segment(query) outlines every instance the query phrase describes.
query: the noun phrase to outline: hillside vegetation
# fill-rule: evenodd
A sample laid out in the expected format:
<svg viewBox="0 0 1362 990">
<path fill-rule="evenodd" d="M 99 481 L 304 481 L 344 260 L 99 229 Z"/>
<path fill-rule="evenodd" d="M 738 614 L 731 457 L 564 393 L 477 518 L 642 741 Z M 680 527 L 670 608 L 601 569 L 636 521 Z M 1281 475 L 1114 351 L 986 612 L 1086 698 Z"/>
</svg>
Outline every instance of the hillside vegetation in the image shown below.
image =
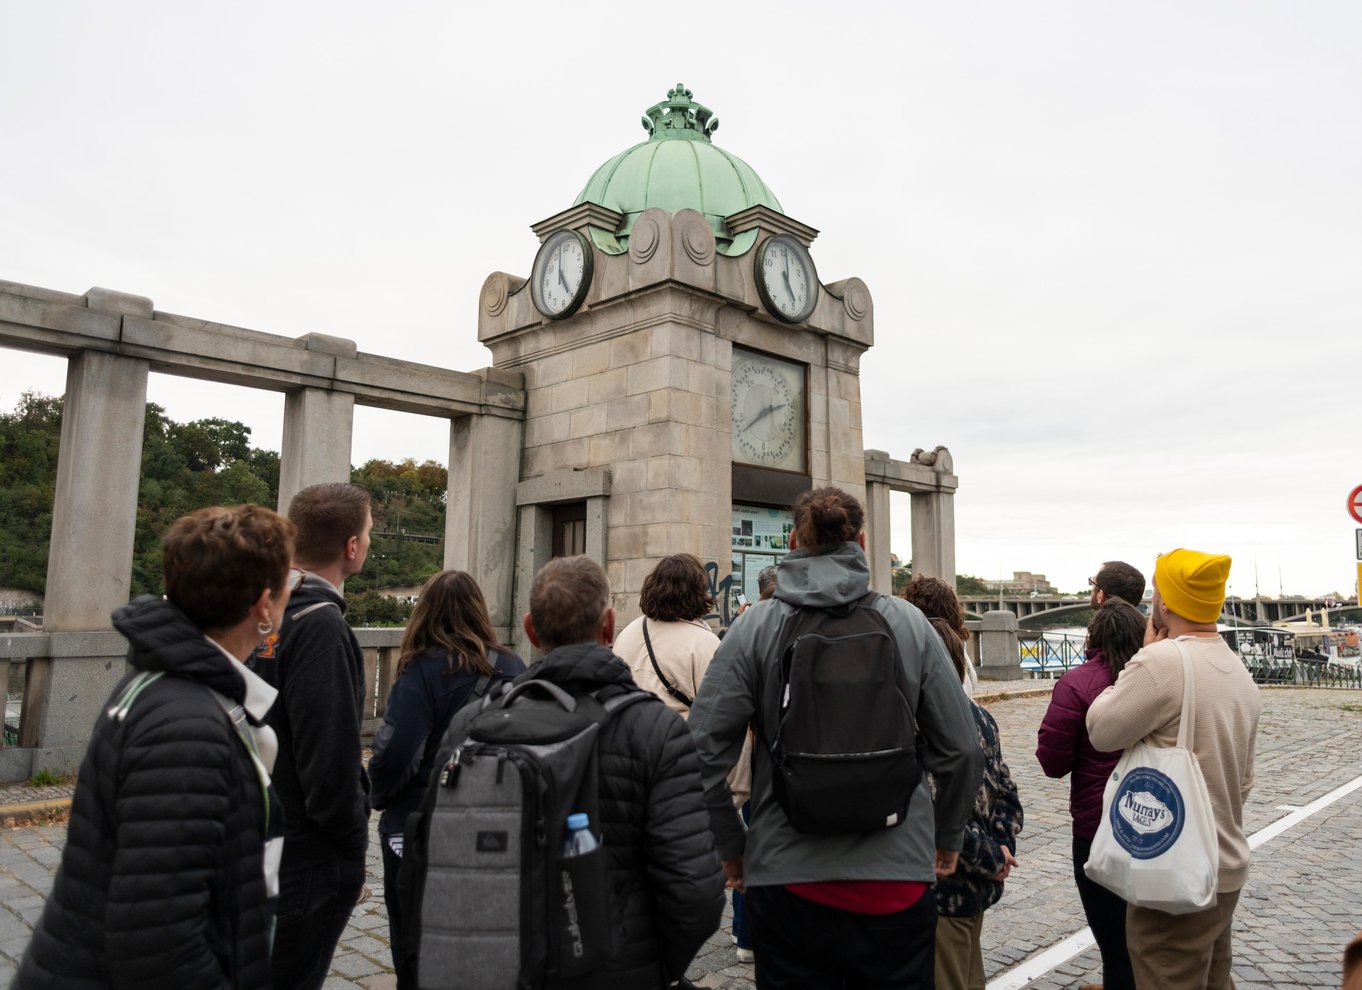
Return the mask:
<svg viewBox="0 0 1362 990">
<path fill-rule="evenodd" d="M 279 454 L 250 445 L 250 429 L 240 422 L 212 418 L 180 423 L 167 417 L 162 406 L 147 403 L 130 594 L 161 594 L 161 539 L 173 520 L 204 505 L 252 503 L 274 507 L 278 498 Z M 372 460 L 352 470 L 352 480 L 370 490 L 376 531 L 365 571 L 345 583 L 353 624 L 402 623 L 410 608 L 377 593 L 382 589 L 418 585 L 440 568 L 442 562 L 447 471 L 437 463 Z M 0 413 L 0 586 L 44 595 L 63 399 L 26 391 L 12 412 Z"/>
</svg>

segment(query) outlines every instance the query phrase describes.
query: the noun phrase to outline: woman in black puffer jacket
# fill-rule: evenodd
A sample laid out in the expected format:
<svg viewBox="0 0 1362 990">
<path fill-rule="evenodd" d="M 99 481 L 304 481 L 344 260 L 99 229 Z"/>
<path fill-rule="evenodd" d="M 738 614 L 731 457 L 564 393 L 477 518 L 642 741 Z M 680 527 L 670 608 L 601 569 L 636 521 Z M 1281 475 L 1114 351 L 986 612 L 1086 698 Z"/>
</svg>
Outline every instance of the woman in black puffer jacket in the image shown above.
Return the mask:
<svg viewBox="0 0 1362 990">
<path fill-rule="evenodd" d="M 241 662 L 281 620 L 296 573 L 290 571 L 294 526 L 266 508 L 244 506 L 202 509 L 177 521 L 167 533 L 163 558 L 166 598 L 142 597 L 115 611 L 114 625 L 130 642 L 129 675 L 118 685 L 97 722 L 79 775 L 61 867 L 13 986 L 23 988 L 173 987 L 178 988 L 265 988 L 271 985 L 270 952 L 279 855 L 266 856 L 267 838 L 282 844 L 282 819 L 268 782 L 276 747 L 272 731 L 260 724 L 276 693 Z"/>
</svg>

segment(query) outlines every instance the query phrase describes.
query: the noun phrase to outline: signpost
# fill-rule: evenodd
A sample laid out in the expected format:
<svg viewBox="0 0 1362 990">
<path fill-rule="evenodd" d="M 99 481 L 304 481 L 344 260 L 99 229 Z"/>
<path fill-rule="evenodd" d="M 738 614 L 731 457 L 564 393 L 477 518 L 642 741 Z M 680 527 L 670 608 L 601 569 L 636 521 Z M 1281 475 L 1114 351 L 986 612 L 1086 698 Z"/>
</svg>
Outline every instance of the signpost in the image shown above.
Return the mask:
<svg viewBox="0 0 1362 990">
<path fill-rule="evenodd" d="M 1362 484 L 1350 491 L 1347 501 L 1347 508 L 1350 515 L 1356 522 L 1362 523 Z M 1359 604 L 1362 604 L 1362 529 L 1357 529 L 1356 534 L 1356 548 L 1358 581 L 1356 587 Z"/>
</svg>

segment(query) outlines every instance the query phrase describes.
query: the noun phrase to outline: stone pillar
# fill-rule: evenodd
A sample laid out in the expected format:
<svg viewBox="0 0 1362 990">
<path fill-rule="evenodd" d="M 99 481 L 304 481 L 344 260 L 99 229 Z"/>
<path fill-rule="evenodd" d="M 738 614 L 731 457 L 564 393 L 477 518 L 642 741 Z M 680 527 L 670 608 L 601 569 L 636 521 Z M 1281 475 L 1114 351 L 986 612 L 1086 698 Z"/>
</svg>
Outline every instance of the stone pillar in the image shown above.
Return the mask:
<svg viewBox="0 0 1362 990">
<path fill-rule="evenodd" d="M 350 481 L 354 402 L 354 395 L 315 388 L 301 388 L 286 395 L 280 467 L 278 512 L 285 514 L 294 495 L 303 488 L 313 484 Z"/>
<path fill-rule="evenodd" d="M 43 629 L 49 633 L 110 629 L 110 612 L 129 600 L 149 364 L 145 361 L 103 353 L 83 352 L 69 359 L 55 490 Z M 30 661 L 22 745 L 60 751 L 41 762 L 62 769 L 77 764 L 99 710 L 125 669 L 120 657 L 103 650 Z"/>
<path fill-rule="evenodd" d="M 914 576 L 935 576 L 953 586 L 956 578 L 955 553 L 954 494 L 949 491 L 913 492 L 911 496 L 911 522 Z"/>
<path fill-rule="evenodd" d="M 447 512 L 444 567 L 467 571 L 478 583 L 486 600 L 492 624 L 498 635 L 514 632 L 515 618 L 512 598 L 516 560 L 517 502 L 523 423 L 519 420 L 490 415 L 456 417 L 451 423 Z"/>
<path fill-rule="evenodd" d="M 870 588 L 885 594 L 892 594 L 891 539 L 891 490 L 888 485 L 867 480 L 866 493 L 866 515 L 867 553 L 870 572 Z"/>
<path fill-rule="evenodd" d="M 995 610 L 983 614 L 979 636 L 980 665 L 978 671 L 979 680 L 1005 681 L 1022 679 L 1023 675 L 1018 652 L 1018 625 L 1016 616 L 1012 612 Z"/>
</svg>

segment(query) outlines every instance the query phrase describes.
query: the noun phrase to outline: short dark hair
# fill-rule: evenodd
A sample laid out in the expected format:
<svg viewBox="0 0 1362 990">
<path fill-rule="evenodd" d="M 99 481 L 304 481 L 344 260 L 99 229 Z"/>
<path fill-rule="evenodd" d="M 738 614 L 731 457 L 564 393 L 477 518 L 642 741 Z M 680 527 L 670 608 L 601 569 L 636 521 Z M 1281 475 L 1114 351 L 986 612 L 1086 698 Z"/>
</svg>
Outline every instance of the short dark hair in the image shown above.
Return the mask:
<svg viewBox="0 0 1362 990">
<path fill-rule="evenodd" d="M 769 599 L 775 592 L 778 580 L 778 573 L 776 565 L 771 565 L 762 569 L 757 576 L 758 593 L 761 600 Z"/>
<path fill-rule="evenodd" d="M 639 599 L 640 609 L 646 617 L 655 621 L 687 621 L 703 618 L 713 607 L 715 600 L 709 591 L 709 583 L 704 567 L 696 556 L 689 554 L 677 554 L 663 558 L 644 580 Z"/>
<path fill-rule="evenodd" d="M 1130 658 L 1143 647 L 1146 620 L 1136 607 L 1117 595 L 1108 598 L 1094 613 L 1089 623 L 1086 645 L 1088 651 L 1101 651 L 1114 680 L 1118 676 Z"/>
<path fill-rule="evenodd" d="M 533 581 L 530 594 L 530 609 L 531 621 L 544 649 L 549 650 L 561 646 L 595 642 L 602 619 L 609 607 L 610 593 L 607 577 L 603 568 L 589 557 L 579 555 L 552 559 L 539 570 Z"/>
<path fill-rule="evenodd" d="M 864 525 L 864 511 L 859 501 L 852 495 L 836 487 L 828 486 L 800 493 L 793 504 L 794 532 L 798 547 L 814 554 L 824 553 L 836 549 L 857 537 Z"/>
<path fill-rule="evenodd" d="M 263 591 L 269 590 L 276 596 L 285 586 L 294 550 L 294 525 L 269 509 L 254 505 L 203 508 L 178 519 L 167 532 L 163 544 L 163 576 L 166 599 L 179 608 L 201 630 L 226 630 L 244 619 Z"/>
<path fill-rule="evenodd" d="M 1108 561 L 1103 564 L 1094 579 L 1095 586 L 1109 596 L 1115 596 L 1123 599 L 1132 605 L 1137 606 L 1141 603 L 1146 585 L 1146 579 L 1140 571 L 1131 565 L 1122 561 Z"/>
<path fill-rule="evenodd" d="M 346 483 L 324 483 L 309 486 L 298 492 L 290 502 L 288 516 L 297 528 L 296 555 L 304 563 L 323 566 L 333 563 L 342 555 L 346 542 L 353 536 L 361 535 L 370 506 L 370 494 L 362 486 Z"/>
<path fill-rule="evenodd" d="M 969 635 L 964 616 L 964 610 L 952 587 L 940 578 L 922 575 L 912 578 L 901 593 L 903 598 L 919 608 L 928 619 L 938 619 L 944 621 L 960 640 L 967 642 Z"/>
</svg>

